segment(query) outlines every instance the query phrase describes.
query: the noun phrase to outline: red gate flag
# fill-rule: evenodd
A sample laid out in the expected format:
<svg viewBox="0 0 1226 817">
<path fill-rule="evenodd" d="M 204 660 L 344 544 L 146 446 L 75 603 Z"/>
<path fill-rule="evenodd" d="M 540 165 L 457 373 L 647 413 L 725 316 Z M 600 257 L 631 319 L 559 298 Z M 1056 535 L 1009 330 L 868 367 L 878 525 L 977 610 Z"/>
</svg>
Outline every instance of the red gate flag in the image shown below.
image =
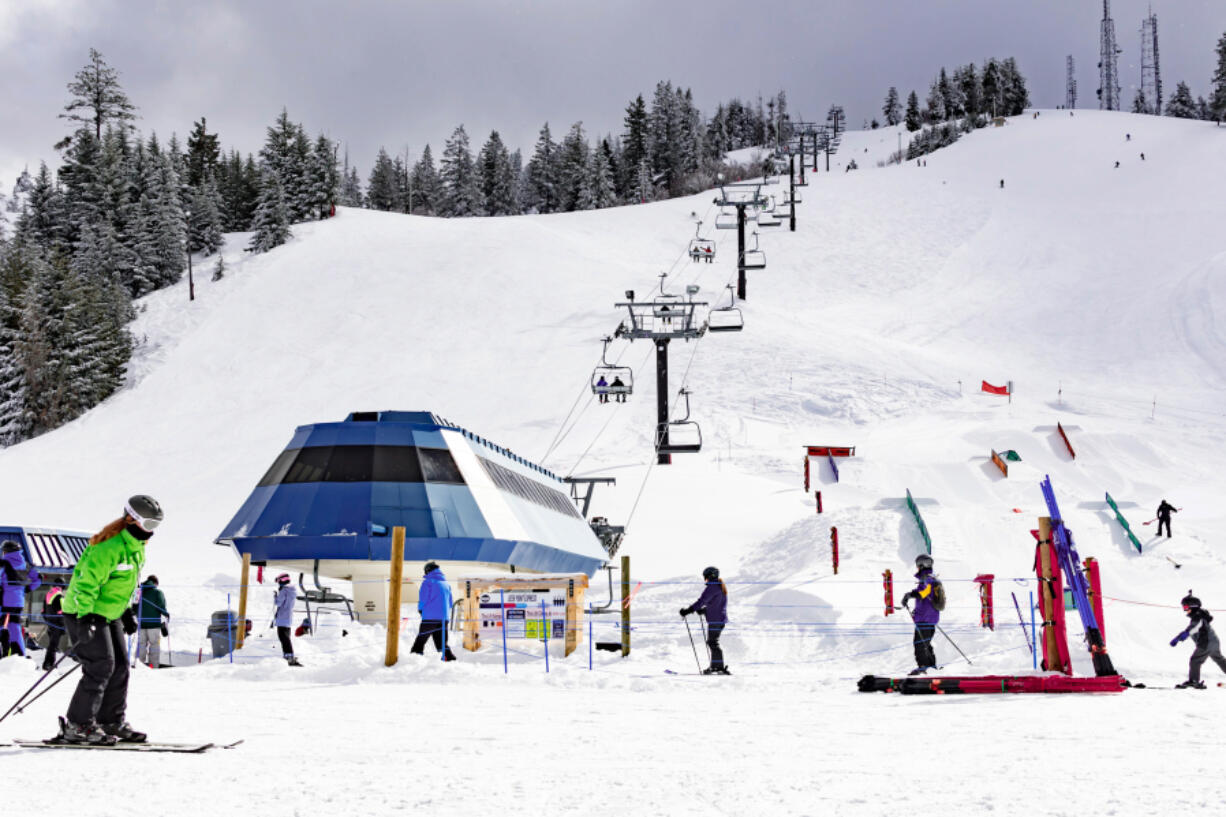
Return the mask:
<svg viewBox="0 0 1226 817">
<path fill-rule="evenodd" d="M 986 380 L 982 381 L 981 390 L 988 393 L 1007 396 L 1010 392 L 1008 386 L 996 386 L 989 384 Z"/>
</svg>

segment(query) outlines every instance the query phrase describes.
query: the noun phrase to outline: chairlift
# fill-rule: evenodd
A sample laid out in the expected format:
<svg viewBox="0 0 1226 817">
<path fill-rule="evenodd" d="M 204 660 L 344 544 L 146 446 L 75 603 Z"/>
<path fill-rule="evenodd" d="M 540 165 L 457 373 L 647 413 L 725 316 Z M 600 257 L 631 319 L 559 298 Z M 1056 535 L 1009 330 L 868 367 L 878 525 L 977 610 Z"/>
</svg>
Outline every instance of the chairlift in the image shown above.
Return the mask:
<svg viewBox="0 0 1226 817">
<path fill-rule="evenodd" d="M 792 192 L 791 202 L 794 204 L 797 203 L 802 203 L 803 199 L 802 194 L 800 190 L 796 190 Z M 798 184 L 797 187 L 802 186 Z"/>
<path fill-rule="evenodd" d="M 730 290 L 731 300 L 729 306 L 711 310 L 708 315 L 707 328 L 709 332 L 730 332 L 743 330 L 744 324 L 743 315 L 740 309 L 734 306 L 735 302 L 735 290 L 731 284 L 726 287 Z"/>
<path fill-rule="evenodd" d="M 680 395 L 685 397 L 686 410 L 684 418 L 661 423 L 657 427 L 656 441 L 656 451 L 661 454 L 682 453 L 696 453 L 700 451 L 702 446 L 702 439 L 701 430 L 697 422 L 690 420 L 689 389 L 681 388 Z M 668 442 L 663 442 L 667 434 Z"/>
<path fill-rule="evenodd" d="M 772 214 L 781 219 L 789 219 L 792 215 L 792 206 L 790 200 L 783 198 L 778 202 L 777 202 Z"/>
<path fill-rule="evenodd" d="M 618 402 L 625 402 L 625 396 L 632 394 L 633 390 L 633 369 L 629 367 L 618 366 L 607 362 L 607 348 L 613 339 L 607 336 L 602 339 L 603 345 L 601 363 L 594 370 L 591 379 L 592 392 L 601 398 L 599 402 L 608 403 L 608 395 L 615 395 Z"/>
<path fill-rule="evenodd" d="M 722 208 L 717 214 L 715 221 L 715 228 L 718 230 L 732 230 L 737 229 L 738 225 L 736 208 L 732 208 L 731 213 Z"/>
<path fill-rule="evenodd" d="M 688 253 L 693 262 L 698 262 L 704 260 L 708 263 L 712 263 L 716 254 L 716 246 L 715 241 L 701 237 L 700 232 L 702 221 L 697 221 L 695 237 L 690 241 L 689 246 Z"/>
<path fill-rule="evenodd" d="M 754 245 L 752 249 L 745 249 L 743 257 L 742 264 L 745 269 L 762 269 L 766 268 L 766 257 L 764 252 L 759 247 L 757 230 L 752 233 L 754 240 Z"/>
<path fill-rule="evenodd" d="M 762 227 L 776 227 L 781 224 L 781 220 L 775 213 L 776 207 L 773 194 L 770 198 L 770 206 L 760 211 L 757 217 L 757 224 Z"/>
</svg>

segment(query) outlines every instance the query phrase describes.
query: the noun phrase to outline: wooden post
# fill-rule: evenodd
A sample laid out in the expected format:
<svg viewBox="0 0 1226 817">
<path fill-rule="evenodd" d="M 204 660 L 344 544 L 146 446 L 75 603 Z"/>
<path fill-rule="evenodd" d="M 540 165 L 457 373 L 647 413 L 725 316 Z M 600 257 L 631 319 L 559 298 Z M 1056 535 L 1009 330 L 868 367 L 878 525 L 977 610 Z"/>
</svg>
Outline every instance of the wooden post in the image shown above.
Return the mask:
<svg viewBox="0 0 1226 817">
<path fill-rule="evenodd" d="M 238 617 L 239 621 L 236 649 L 241 649 L 244 643 L 246 627 L 246 612 L 248 592 L 248 582 L 251 559 L 250 553 L 244 553 L 242 561 L 239 597 Z"/>
<path fill-rule="evenodd" d="M 480 633 L 480 596 L 483 588 L 475 588 L 471 580 L 465 580 L 464 629 L 463 648 L 469 651 L 476 651 L 481 647 Z"/>
<path fill-rule="evenodd" d="M 575 649 L 578 643 L 579 635 L 578 607 L 575 589 L 575 583 L 572 578 L 567 584 L 566 593 L 565 626 L 564 655 L 569 656 Z"/>
<path fill-rule="evenodd" d="M 630 560 L 628 555 L 623 555 L 621 559 L 621 588 L 622 606 L 621 617 L 622 631 L 621 636 L 623 657 L 629 655 L 630 648 Z"/>
<path fill-rule="evenodd" d="M 397 663 L 401 612 L 401 598 L 405 537 L 405 528 L 401 526 L 393 527 L 393 538 L 390 562 L 389 589 L 389 596 L 387 614 L 387 634 L 385 666 L 392 666 Z"/>
</svg>

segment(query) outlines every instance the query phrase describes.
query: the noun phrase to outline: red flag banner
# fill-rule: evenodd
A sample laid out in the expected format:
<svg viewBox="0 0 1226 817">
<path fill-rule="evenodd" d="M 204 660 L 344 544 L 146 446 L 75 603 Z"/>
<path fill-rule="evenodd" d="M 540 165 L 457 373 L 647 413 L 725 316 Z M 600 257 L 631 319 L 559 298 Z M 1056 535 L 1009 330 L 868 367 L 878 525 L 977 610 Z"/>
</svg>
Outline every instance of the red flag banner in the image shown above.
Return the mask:
<svg viewBox="0 0 1226 817">
<path fill-rule="evenodd" d="M 995 386 L 990 384 L 986 381 L 982 381 L 981 390 L 988 393 L 1007 396 L 1010 392 L 1008 386 Z"/>
</svg>

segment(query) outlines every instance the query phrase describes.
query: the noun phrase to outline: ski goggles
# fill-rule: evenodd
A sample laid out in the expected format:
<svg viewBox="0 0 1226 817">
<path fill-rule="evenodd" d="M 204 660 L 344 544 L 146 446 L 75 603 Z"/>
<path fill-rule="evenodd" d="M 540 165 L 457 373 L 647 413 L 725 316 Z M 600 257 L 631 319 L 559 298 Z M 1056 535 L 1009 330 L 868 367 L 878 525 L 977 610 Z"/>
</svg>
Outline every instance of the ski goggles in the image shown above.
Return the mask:
<svg viewBox="0 0 1226 817">
<path fill-rule="evenodd" d="M 144 517 L 135 511 L 130 504 L 125 503 L 125 511 L 136 523 L 142 530 L 151 533 L 161 524 L 162 520 L 159 518 L 148 518 Z"/>
</svg>

